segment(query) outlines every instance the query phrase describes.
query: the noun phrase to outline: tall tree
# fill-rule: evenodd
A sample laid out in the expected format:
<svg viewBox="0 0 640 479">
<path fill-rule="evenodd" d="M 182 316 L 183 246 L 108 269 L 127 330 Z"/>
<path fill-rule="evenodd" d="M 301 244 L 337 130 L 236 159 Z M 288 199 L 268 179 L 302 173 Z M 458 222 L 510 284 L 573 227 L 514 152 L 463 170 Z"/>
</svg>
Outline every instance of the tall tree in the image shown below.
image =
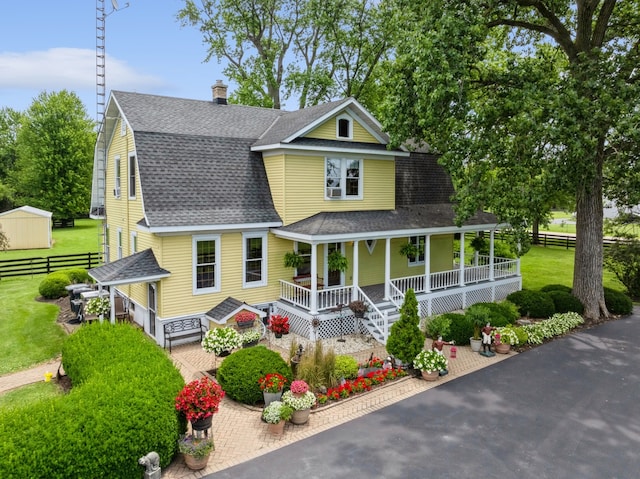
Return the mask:
<svg viewBox="0 0 640 479">
<path fill-rule="evenodd" d="M 392 31 L 388 23 L 392 16 L 386 14 L 387 3 L 370 0 L 185 0 L 185 7 L 178 12 L 178 18 L 183 24 L 198 27 L 209 49 L 205 61 L 215 58 L 226 63 L 224 74 L 239 87 L 230 96 L 230 101 L 279 109 L 286 99 L 296 97 L 299 109 L 338 96 L 370 96 L 377 65 L 388 51 Z"/>
<path fill-rule="evenodd" d="M 8 108 L 2 108 L 0 111 L 0 212 L 11 208 L 12 203 L 13 193 L 7 182 L 10 173 L 14 170 L 18 155 L 17 150 L 17 137 L 21 122 L 21 114 L 15 110 Z"/>
<path fill-rule="evenodd" d="M 529 203 L 533 199 L 547 205 L 553 191 L 572 191 L 576 201 L 576 245 L 573 292 L 585 305 L 585 318 L 592 320 L 608 315 L 603 296 L 603 194 L 627 204 L 640 201 L 637 130 L 640 119 L 640 49 L 638 44 L 640 29 L 640 5 L 638 1 L 594 0 L 498 0 L 487 2 L 462 2 L 447 0 L 414 3 L 407 0 L 397 0 L 408 27 L 398 45 L 385 123 L 397 143 L 407 138 L 424 138 L 433 148 L 443 153 L 442 160 L 456 181 L 459 221 L 469 216 L 478 207 L 488 208 L 522 232 L 533 217 Z"/>
<path fill-rule="evenodd" d="M 81 101 L 75 93 L 63 90 L 56 93 L 41 92 L 24 114 L 21 128 L 17 136 L 18 158 L 15 169 L 11 176 L 12 185 L 16 193 L 16 203 L 25 204 L 51 211 L 56 218 L 74 218 L 88 214 L 91 189 L 93 152 L 95 141 L 94 125 Z"/>
</svg>

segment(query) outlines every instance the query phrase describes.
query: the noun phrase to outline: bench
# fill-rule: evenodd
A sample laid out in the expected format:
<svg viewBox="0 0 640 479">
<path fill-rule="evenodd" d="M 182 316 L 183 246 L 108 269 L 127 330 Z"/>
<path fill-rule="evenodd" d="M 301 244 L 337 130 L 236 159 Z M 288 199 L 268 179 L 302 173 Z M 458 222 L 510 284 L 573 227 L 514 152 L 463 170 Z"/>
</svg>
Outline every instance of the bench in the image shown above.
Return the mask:
<svg viewBox="0 0 640 479">
<path fill-rule="evenodd" d="M 171 346 L 173 341 L 186 338 L 194 338 L 198 337 L 201 342 L 206 332 L 206 327 L 203 325 L 200 317 L 193 317 L 184 319 L 174 320 L 163 324 L 164 330 L 164 344 L 166 348 L 168 342 L 169 347 L 169 351 L 171 354 Z"/>
</svg>

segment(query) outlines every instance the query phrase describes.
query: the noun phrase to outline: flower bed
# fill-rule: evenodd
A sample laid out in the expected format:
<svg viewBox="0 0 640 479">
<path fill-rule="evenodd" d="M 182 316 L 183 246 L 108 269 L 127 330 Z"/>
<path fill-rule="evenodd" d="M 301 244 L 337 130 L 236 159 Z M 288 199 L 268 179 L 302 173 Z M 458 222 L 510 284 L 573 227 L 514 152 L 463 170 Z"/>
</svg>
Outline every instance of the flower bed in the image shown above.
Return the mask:
<svg viewBox="0 0 640 479">
<path fill-rule="evenodd" d="M 319 406 L 350 397 L 356 394 L 369 391 L 376 386 L 408 375 L 406 370 L 398 368 L 392 369 L 380 369 L 376 371 L 368 373 L 367 375 L 358 377 L 357 379 L 344 381 L 340 386 L 328 389 L 326 394 L 317 394 L 317 400 Z"/>
</svg>

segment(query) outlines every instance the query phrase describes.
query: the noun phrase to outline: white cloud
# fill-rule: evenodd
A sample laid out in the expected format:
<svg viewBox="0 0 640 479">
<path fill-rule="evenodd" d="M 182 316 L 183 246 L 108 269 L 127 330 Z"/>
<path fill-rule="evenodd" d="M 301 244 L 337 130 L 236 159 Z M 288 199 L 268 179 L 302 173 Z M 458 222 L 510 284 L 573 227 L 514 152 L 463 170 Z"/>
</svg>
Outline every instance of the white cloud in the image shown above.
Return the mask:
<svg viewBox="0 0 640 479">
<path fill-rule="evenodd" d="M 54 91 L 63 89 L 74 90 L 95 89 L 96 81 L 96 54 L 94 50 L 71 48 L 52 48 L 44 51 L 18 52 L 0 52 L 0 88 L 15 89 L 32 89 Z M 130 67 L 127 63 L 107 55 L 106 62 L 106 81 L 108 89 L 142 90 L 156 88 L 167 84 L 164 80 L 155 76 L 142 74 Z"/>
</svg>

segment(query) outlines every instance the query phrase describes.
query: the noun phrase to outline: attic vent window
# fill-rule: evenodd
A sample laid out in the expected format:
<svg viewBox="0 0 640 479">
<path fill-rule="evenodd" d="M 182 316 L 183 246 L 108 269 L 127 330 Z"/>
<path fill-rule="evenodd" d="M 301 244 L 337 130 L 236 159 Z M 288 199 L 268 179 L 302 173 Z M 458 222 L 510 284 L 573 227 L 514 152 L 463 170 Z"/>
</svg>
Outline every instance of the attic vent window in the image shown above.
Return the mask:
<svg viewBox="0 0 640 479">
<path fill-rule="evenodd" d="M 337 118 L 337 137 L 343 139 L 352 139 L 352 122 L 350 118 L 343 116 Z"/>
</svg>

